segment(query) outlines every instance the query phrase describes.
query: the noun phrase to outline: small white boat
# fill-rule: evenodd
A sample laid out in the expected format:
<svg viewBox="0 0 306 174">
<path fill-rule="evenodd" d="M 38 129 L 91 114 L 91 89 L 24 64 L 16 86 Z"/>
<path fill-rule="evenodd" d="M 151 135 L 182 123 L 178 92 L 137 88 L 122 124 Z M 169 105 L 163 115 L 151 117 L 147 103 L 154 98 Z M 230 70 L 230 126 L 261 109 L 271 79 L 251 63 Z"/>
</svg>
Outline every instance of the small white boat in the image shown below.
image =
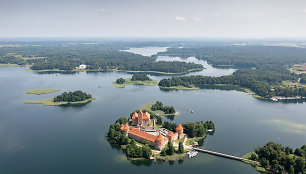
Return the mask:
<svg viewBox="0 0 306 174">
<path fill-rule="evenodd" d="M 196 156 L 197 156 L 198 152 L 196 151 L 189 151 L 188 153 L 187 151 L 188 158 L 192 158 Z"/>
</svg>

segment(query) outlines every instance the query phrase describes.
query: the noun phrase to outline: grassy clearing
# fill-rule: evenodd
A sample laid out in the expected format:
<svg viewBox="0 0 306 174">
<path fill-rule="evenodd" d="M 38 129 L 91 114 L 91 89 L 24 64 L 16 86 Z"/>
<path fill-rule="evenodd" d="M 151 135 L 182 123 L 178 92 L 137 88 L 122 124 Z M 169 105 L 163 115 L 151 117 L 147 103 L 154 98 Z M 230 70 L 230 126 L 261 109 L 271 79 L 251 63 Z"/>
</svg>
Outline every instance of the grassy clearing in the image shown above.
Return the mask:
<svg viewBox="0 0 306 174">
<path fill-rule="evenodd" d="M 183 160 L 186 155 L 186 153 L 180 154 L 175 153 L 174 155 L 170 156 L 162 156 L 159 154 L 154 155 L 153 158 L 154 156 L 157 160 L 172 161 L 179 160 Z"/>
<path fill-rule="evenodd" d="M 155 80 L 139 81 L 133 81 L 129 78 L 126 78 L 125 81 L 125 83 L 121 84 L 119 84 L 115 82 L 113 82 L 114 86 L 119 88 L 123 88 L 127 85 L 143 85 L 152 86 L 156 86 L 158 82 Z"/>
<path fill-rule="evenodd" d="M 160 87 L 160 89 L 173 90 L 197 90 L 201 88 L 197 87 L 193 86 L 195 85 L 191 85 L 191 87 L 179 86 L 164 87 Z"/>
<path fill-rule="evenodd" d="M 37 94 L 35 95 L 45 94 L 52 93 L 60 91 L 59 89 L 33 89 L 31 90 L 26 90 L 26 94 Z"/>
<path fill-rule="evenodd" d="M 22 65 L 14 64 L 0 64 L 0 67 L 17 67 Z"/>
<path fill-rule="evenodd" d="M 259 172 L 266 172 L 266 169 L 262 167 L 258 166 L 256 166 L 256 170 Z"/>
<path fill-rule="evenodd" d="M 244 92 L 251 94 L 254 98 L 261 99 L 267 99 L 263 97 L 258 95 L 254 92 L 251 90 L 247 88 L 242 88 Z"/>
<path fill-rule="evenodd" d="M 93 100 L 95 100 L 95 98 L 93 97 L 89 99 L 83 101 L 73 102 L 54 102 L 53 99 L 55 98 L 51 97 L 53 98 L 50 98 L 42 100 L 34 100 L 24 101 L 24 103 L 29 104 L 42 104 L 46 106 L 57 106 L 69 104 L 82 104 L 87 103 Z"/>
<path fill-rule="evenodd" d="M 185 144 L 190 146 L 191 145 L 195 142 L 198 142 L 206 137 L 206 135 L 202 137 L 196 137 L 188 139 Z"/>
<path fill-rule="evenodd" d="M 145 110 L 152 113 L 156 115 L 163 116 L 170 116 L 175 115 L 178 113 L 170 114 L 165 114 L 165 112 L 161 110 L 157 110 L 153 111 L 151 109 L 152 105 L 156 104 L 154 103 L 148 103 L 150 104 L 145 104 L 141 106 L 140 110 Z"/>
</svg>

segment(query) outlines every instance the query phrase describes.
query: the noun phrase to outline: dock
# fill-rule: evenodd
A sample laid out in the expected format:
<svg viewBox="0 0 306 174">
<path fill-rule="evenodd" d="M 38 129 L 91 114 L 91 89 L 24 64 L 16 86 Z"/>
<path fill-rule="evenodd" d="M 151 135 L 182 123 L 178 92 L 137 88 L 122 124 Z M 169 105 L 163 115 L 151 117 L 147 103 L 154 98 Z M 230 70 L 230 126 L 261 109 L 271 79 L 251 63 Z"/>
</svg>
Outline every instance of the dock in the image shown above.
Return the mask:
<svg viewBox="0 0 306 174">
<path fill-rule="evenodd" d="M 193 149 L 197 151 L 206 153 L 222 157 L 232 159 L 241 161 L 245 161 L 253 163 L 260 164 L 259 162 L 252 160 L 236 156 L 226 154 L 212 151 L 201 148 L 195 147 Z"/>
</svg>

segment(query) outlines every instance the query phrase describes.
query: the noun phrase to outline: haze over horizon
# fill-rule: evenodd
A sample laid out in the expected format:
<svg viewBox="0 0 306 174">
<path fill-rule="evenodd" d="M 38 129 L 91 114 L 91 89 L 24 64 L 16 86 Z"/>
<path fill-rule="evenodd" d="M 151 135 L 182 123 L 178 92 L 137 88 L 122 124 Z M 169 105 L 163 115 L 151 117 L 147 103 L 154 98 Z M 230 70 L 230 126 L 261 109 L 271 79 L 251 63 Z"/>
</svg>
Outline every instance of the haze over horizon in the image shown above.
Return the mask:
<svg viewBox="0 0 306 174">
<path fill-rule="evenodd" d="M 199 37 L 204 38 L 306 38 L 306 0 L 255 0 L 218 0 L 214 1 L 204 0 L 168 0 L 164 1 L 158 0 L 152 1 L 130 0 L 67 0 L 63 1 L 57 0 L 50 1 L 44 0 L 0 0 L 0 38 L 21 37 L 141 37 L 151 37 L 184 38 L 188 37 L 195 38 Z"/>
</svg>

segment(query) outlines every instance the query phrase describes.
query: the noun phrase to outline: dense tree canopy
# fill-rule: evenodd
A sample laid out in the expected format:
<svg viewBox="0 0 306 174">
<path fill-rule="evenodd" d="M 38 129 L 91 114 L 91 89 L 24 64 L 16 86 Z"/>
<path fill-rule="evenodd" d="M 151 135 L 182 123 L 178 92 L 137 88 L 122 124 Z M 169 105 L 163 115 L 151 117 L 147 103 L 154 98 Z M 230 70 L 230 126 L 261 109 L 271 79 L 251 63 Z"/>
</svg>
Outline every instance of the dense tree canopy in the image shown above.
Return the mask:
<svg viewBox="0 0 306 174">
<path fill-rule="evenodd" d="M 81 91 L 75 91 L 73 92 L 68 92 L 70 93 L 65 92 L 60 95 L 59 95 L 55 97 L 54 98 L 54 102 L 73 102 L 82 101 L 92 98 L 92 96 L 91 95 Z"/>
<path fill-rule="evenodd" d="M 283 146 L 279 144 L 272 142 L 268 142 L 265 146 L 256 148 L 254 154 L 252 154 L 251 159 L 259 161 L 263 167 L 267 169 L 272 171 L 272 173 L 290 173 L 295 174 L 302 173 L 300 174 L 306 173 L 306 167 L 305 169 L 306 161 L 305 163 L 306 157 L 306 145 L 304 145 L 300 148 L 298 148 L 293 152 L 292 148 Z"/>
<path fill-rule="evenodd" d="M 299 76 L 295 74 L 291 74 L 286 68 L 276 67 L 271 66 L 270 68 L 244 69 L 238 70 L 231 75 L 218 77 L 202 76 L 192 76 L 174 77 L 166 79 L 161 80 L 158 85 L 162 87 L 180 86 L 191 87 L 191 85 L 202 88 L 210 88 L 216 85 L 234 85 L 250 89 L 260 96 L 267 98 L 274 96 L 283 96 L 287 97 L 299 95 L 305 97 L 306 95 L 306 88 L 288 87 L 284 88 L 279 84 L 283 81 L 298 81 Z"/>
<path fill-rule="evenodd" d="M 133 81 L 146 81 L 151 80 L 147 75 L 143 74 L 134 74 L 131 79 Z"/>
<path fill-rule="evenodd" d="M 73 44 L 65 42 L 60 42 L 56 43 L 50 42 L 41 42 L 39 47 L 30 45 L 17 47 L 0 47 L 0 63 L 12 63 L 22 65 L 28 64 L 32 70 L 50 70 L 57 69 L 67 71 L 75 70 L 79 65 L 83 64 L 87 65 L 87 70 L 111 70 L 134 71 L 155 71 L 171 73 L 187 73 L 189 70 L 203 68 L 203 66 L 198 64 L 181 62 L 170 62 L 160 61 L 156 62 L 156 57 L 152 56 L 153 57 L 142 56 L 138 54 L 135 54 L 128 52 L 121 51 L 119 50 L 125 48 L 123 43 L 121 47 L 113 43 L 101 44 L 103 43 L 95 44 L 89 44 L 79 43 Z"/>
<path fill-rule="evenodd" d="M 173 106 L 164 106 L 162 102 L 158 101 L 156 103 L 152 105 L 151 110 L 153 111 L 157 110 L 161 110 L 166 114 L 174 114 L 175 112 L 175 110 Z"/>
<path fill-rule="evenodd" d="M 200 47 L 178 48 L 168 48 L 167 52 L 158 53 L 161 55 L 167 55 L 180 56 L 185 57 L 194 56 L 199 59 L 206 60 L 215 66 L 230 65 L 237 68 L 256 68 L 261 67 L 264 65 L 276 65 L 280 66 L 304 63 L 306 62 L 306 49 L 302 48 L 290 47 L 264 46 L 207 46 L 205 47 Z"/>
</svg>

